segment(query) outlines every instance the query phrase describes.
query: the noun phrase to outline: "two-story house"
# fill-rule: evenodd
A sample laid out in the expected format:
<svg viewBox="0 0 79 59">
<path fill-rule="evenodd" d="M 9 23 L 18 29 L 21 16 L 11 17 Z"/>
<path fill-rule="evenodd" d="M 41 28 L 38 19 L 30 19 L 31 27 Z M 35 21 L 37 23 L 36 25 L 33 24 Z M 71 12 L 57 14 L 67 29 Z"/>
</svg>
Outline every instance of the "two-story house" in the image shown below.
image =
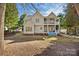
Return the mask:
<svg viewBox="0 0 79 59">
<path fill-rule="evenodd" d="M 60 21 L 61 20 L 57 19 L 56 15 L 52 12 L 47 16 L 43 16 L 43 15 L 39 13 L 41 12 L 36 11 L 36 13 L 34 15 L 30 16 L 26 16 L 24 20 L 24 28 L 23 33 L 26 34 L 47 34 L 48 32 L 52 32 L 59 33 L 60 31 Z"/>
</svg>

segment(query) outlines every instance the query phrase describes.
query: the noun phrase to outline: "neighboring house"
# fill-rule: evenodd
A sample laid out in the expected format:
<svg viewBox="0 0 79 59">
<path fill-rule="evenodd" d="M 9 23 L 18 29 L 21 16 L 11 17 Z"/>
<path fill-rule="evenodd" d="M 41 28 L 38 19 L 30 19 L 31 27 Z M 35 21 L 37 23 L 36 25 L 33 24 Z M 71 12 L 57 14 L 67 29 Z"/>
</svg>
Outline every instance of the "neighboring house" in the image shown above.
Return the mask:
<svg viewBox="0 0 79 59">
<path fill-rule="evenodd" d="M 47 34 L 48 32 L 52 32 L 59 33 L 60 31 L 60 21 L 61 20 L 57 19 L 56 15 L 52 12 L 47 16 L 43 16 L 42 13 L 41 15 L 39 11 L 35 11 L 37 12 L 33 15 L 31 16 L 26 16 L 24 20 L 24 28 L 23 33 L 26 34 Z"/>
</svg>

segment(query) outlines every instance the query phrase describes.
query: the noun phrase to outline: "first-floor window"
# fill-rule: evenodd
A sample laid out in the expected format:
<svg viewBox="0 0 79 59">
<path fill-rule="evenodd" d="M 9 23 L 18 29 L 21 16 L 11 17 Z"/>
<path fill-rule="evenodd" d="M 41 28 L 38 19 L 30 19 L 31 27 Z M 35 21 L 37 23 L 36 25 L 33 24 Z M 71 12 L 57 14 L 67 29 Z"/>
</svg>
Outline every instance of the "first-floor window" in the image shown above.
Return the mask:
<svg viewBox="0 0 79 59">
<path fill-rule="evenodd" d="M 32 27 L 26 27 L 26 31 L 32 31 Z"/>
</svg>

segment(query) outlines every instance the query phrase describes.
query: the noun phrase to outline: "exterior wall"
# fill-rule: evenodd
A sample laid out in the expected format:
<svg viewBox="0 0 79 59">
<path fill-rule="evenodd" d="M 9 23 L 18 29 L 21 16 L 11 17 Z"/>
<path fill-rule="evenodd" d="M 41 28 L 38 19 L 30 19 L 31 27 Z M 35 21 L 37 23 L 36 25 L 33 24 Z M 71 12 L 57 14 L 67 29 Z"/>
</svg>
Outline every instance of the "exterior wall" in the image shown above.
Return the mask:
<svg viewBox="0 0 79 59">
<path fill-rule="evenodd" d="M 44 31 L 44 25 L 43 27 L 44 21 L 44 17 L 38 13 L 37 13 L 32 17 L 32 21 L 34 25 L 34 33 L 43 33 Z M 40 21 L 36 22 L 38 18 L 38 20 Z M 41 28 L 43 29 L 40 29 Z"/>
<path fill-rule="evenodd" d="M 24 33 L 26 33 L 30 34 L 29 33 L 34 33 L 34 23 L 33 25 L 32 20 L 27 18 L 26 16 L 25 18 L 24 25 Z M 26 30 L 27 27 L 32 27 L 32 31 L 28 31 L 28 32 Z M 26 21 L 26 18 L 28 19 Z"/>
<path fill-rule="evenodd" d="M 57 17 L 52 13 L 46 17 L 47 21 L 47 25 L 48 24 L 54 25 L 59 23 L 57 21 L 56 23 Z M 52 18 L 52 20 L 49 19 Z"/>
<path fill-rule="evenodd" d="M 29 18 L 30 17 L 26 17 L 27 19 L 26 21 L 25 19 L 24 27 L 25 31 L 24 29 L 24 33 L 30 34 L 39 33 L 45 33 L 49 32 L 52 27 L 52 31 L 54 31 L 54 29 L 56 33 L 56 26 L 57 24 L 59 27 L 59 23 L 56 22 L 57 18 L 52 12 L 49 16 L 46 17 L 42 16 L 39 12 L 36 12 L 33 16 Z M 32 27 L 32 31 L 29 32 L 29 30 L 27 33 L 26 28 L 27 27 Z M 50 25 L 51 20 L 50 22 L 50 18 L 53 18 L 54 19 L 54 23 L 51 23 Z M 47 23 L 45 24 L 44 20 L 45 17 L 47 20 Z M 45 27 L 44 26 L 46 25 L 47 30 L 47 32 L 45 31 L 46 29 L 44 29 Z M 37 18 L 39 21 L 37 23 Z M 58 20 L 58 22 L 59 22 L 59 21 Z M 41 30 L 41 28 L 42 28 L 42 29 Z M 59 30 L 58 31 L 59 33 Z"/>
<path fill-rule="evenodd" d="M 38 24 L 39 26 L 39 24 L 43 25 L 44 23 L 44 17 L 38 13 L 36 13 L 32 18 L 33 25 L 34 24 Z M 36 19 L 39 19 L 39 22 L 36 22 Z"/>
<path fill-rule="evenodd" d="M 44 32 L 44 28 L 43 25 L 36 25 L 35 28 L 35 32 L 33 33 L 43 33 Z"/>
</svg>

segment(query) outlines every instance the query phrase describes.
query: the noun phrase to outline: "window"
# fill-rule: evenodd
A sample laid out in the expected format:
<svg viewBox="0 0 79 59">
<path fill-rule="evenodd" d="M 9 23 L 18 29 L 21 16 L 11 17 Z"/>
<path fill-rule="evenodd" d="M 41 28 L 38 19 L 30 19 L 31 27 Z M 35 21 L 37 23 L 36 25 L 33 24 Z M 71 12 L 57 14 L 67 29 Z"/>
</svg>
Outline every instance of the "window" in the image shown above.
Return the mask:
<svg viewBox="0 0 79 59">
<path fill-rule="evenodd" d="M 54 18 L 50 18 L 50 20 L 54 20 Z"/>
<path fill-rule="evenodd" d="M 39 19 L 36 19 L 36 23 L 40 22 L 39 21 Z"/>
<path fill-rule="evenodd" d="M 32 27 L 26 27 L 26 31 L 32 31 Z"/>
<path fill-rule="evenodd" d="M 50 18 L 50 22 L 51 20 L 53 23 L 54 19 L 55 18 Z"/>
<path fill-rule="evenodd" d="M 53 24 L 54 24 L 54 20 L 55 22 L 54 18 L 50 18 L 50 23 Z"/>
<path fill-rule="evenodd" d="M 47 24 L 47 20 L 48 19 L 44 18 L 44 23 Z"/>
<path fill-rule="evenodd" d="M 44 21 L 46 21 L 46 18 L 44 18 Z"/>
</svg>

